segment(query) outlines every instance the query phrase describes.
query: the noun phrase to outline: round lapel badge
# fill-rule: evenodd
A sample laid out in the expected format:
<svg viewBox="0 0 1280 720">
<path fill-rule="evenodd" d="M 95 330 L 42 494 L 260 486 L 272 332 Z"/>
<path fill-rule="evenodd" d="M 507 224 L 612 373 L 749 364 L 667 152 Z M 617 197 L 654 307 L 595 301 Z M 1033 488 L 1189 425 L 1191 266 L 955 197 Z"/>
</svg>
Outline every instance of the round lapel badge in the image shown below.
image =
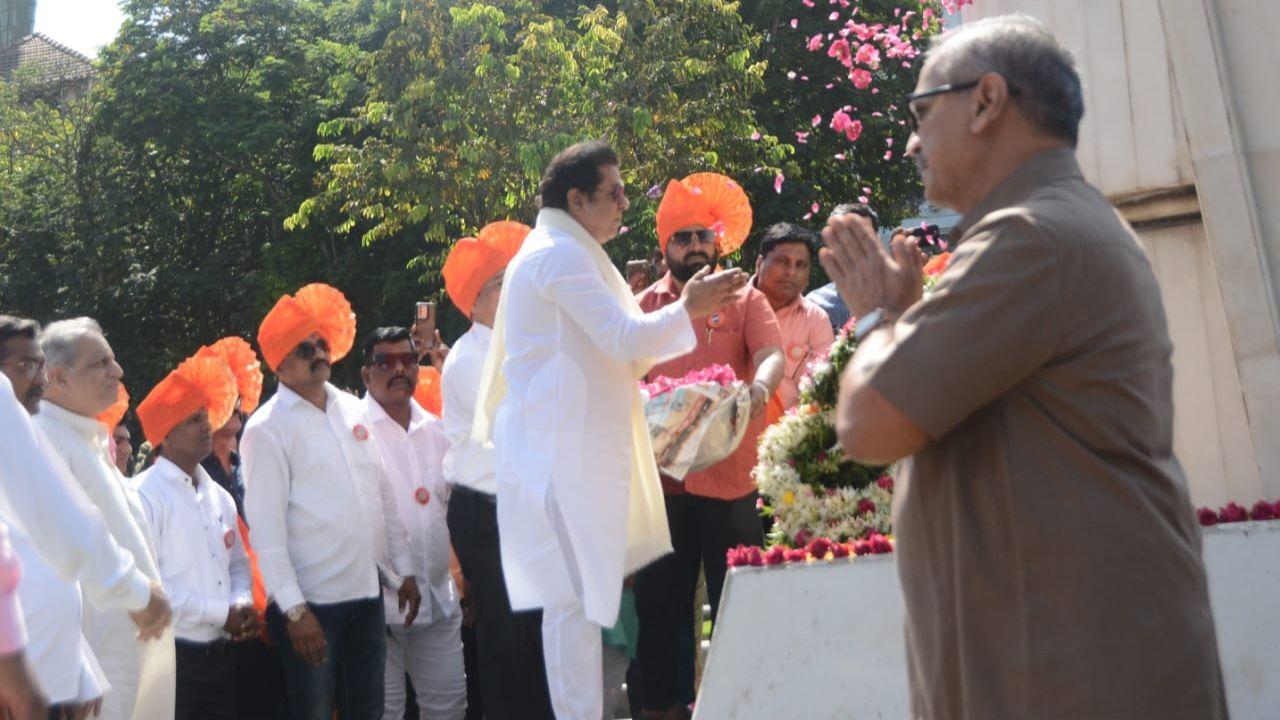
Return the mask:
<svg viewBox="0 0 1280 720">
<path fill-rule="evenodd" d="M 224 543 L 227 548 L 233 547 L 235 540 L 235 534 L 233 530 L 227 530 L 224 534 Z"/>
<path fill-rule="evenodd" d="M 361 424 L 356 424 L 353 429 L 353 434 L 356 439 L 363 442 L 367 440 L 369 436 L 367 428 Z"/>
<path fill-rule="evenodd" d="M 803 359 L 809 351 L 804 345 L 796 344 L 789 346 L 788 353 L 790 359 L 797 362 Z"/>
<path fill-rule="evenodd" d="M 414 496 L 415 500 L 421 505 L 427 505 L 430 500 L 430 492 L 424 487 L 420 487 L 415 491 Z"/>
<path fill-rule="evenodd" d="M 708 316 L 707 326 L 712 329 L 717 329 L 724 324 L 725 318 L 721 312 L 717 311 Z"/>
</svg>

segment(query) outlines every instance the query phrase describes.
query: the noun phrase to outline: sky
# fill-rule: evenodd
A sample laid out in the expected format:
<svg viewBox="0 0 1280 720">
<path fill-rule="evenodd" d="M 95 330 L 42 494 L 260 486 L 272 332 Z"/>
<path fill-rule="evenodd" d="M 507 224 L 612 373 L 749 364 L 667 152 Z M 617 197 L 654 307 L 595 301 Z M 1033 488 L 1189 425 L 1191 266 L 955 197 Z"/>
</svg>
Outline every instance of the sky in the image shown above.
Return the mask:
<svg viewBox="0 0 1280 720">
<path fill-rule="evenodd" d="M 123 19 L 123 15 L 116 0 L 38 0 L 35 22 L 35 30 L 62 44 L 72 48 L 92 58 L 96 56 L 100 48 L 113 40 Z"/>
</svg>

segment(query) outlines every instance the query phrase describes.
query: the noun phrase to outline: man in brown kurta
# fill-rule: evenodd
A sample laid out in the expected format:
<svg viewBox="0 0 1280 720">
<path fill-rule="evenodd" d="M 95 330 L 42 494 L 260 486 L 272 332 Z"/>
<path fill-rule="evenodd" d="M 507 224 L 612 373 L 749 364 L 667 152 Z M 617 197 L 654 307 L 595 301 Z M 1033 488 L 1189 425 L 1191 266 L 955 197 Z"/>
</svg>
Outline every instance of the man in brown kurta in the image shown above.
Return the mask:
<svg viewBox="0 0 1280 720">
<path fill-rule="evenodd" d="M 1041 26 L 1024 18 L 998 18 L 961 29 L 932 50 L 917 89 L 911 107 L 919 126 L 908 147 L 922 167 L 928 196 L 964 212 L 951 264 L 930 296 L 919 301 L 899 278 L 920 277 L 912 249 L 899 241 L 888 255 L 851 220 L 831 224 L 823 257 L 855 314 L 869 319 L 859 327 L 865 338 L 842 387 L 840 439 L 852 456 L 881 462 L 903 458 L 894 517 L 898 566 L 906 604 L 912 718 L 971 720 L 1225 719 L 1226 710 L 1200 541 L 1182 471 L 1172 451 L 1171 344 L 1156 279 L 1131 230 L 1100 193 L 1083 179 L 1073 151 L 1075 135 L 1044 121 L 1037 82 L 1053 97 L 1053 75 L 1026 76 L 1046 67 L 1069 69 L 1079 103 L 1079 86 L 1069 58 Z"/>
</svg>

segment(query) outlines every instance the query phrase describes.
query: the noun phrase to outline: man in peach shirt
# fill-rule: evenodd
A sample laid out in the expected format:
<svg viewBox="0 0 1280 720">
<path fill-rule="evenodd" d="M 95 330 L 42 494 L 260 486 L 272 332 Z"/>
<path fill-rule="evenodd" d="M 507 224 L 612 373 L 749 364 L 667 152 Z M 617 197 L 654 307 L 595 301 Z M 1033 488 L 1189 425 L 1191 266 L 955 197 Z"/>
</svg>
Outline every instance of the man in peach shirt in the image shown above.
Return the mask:
<svg viewBox="0 0 1280 720">
<path fill-rule="evenodd" d="M 834 341 L 834 334 L 826 312 L 815 303 L 801 296 L 809 283 L 811 266 L 816 258 L 817 233 L 784 221 L 770 226 L 762 237 L 752 284 L 765 295 L 776 316 L 782 336 L 785 362 L 785 372 L 777 394 L 779 402 L 770 405 L 780 413 L 796 405 L 799 397 L 799 383 L 810 363 L 825 356 Z"/>
<path fill-rule="evenodd" d="M 751 386 L 753 418 L 737 451 L 709 469 L 688 474 L 682 482 L 662 477 L 673 552 L 637 573 L 635 590 L 640 626 L 637 650 L 643 718 L 687 718 L 686 697 L 681 697 L 681 668 L 691 666 L 691 645 L 681 641 L 691 636 L 693 599 L 700 566 L 704 571 L 714 620 L 726 571 L 726 550 L 739 544 L 761 545 L 763 541 L 762 525 L 756 507 L 757 491 L 750 473 L 756 461 L 756 442 L 765 425 L 764 407 L 776 391 L 783 375 L 782 336 L 768 300 L 761 291 L 748 285 L 724 308 L 705 316 L 692 318 L 698 344 L 691 353 L 655 366 L 648 375 L 677 378 L 714 364 L 730 365 L 739 379 Z M 751 213 L 745 193 L 728 177 L 704 172 L 669 184 L 657 214 L 658 238 L 670 270 L 637 298 L 646 313 L 679 300 L 684 284 L 703 266 L 715 266 L 721 255 L 736 251 L 750 231 Z"/>
</svg>

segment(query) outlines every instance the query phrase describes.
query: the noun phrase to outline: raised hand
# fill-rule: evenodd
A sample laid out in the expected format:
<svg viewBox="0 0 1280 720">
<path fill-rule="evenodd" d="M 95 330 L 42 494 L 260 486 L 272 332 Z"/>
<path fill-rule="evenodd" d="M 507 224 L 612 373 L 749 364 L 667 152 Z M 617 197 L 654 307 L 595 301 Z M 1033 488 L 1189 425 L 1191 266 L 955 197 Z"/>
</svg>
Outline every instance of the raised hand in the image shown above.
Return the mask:
<svg viewBox="0 0 1280 720">
<path fill-rule="evenodd" d="M 711 274 L 709 266 L 704 266 L 686 282 L 682 294 L 682 300 L 690 316 L 695 318 L 705 316 L 729 303 L 737 292 L 747 284 L 750 276 L 740 269 L 730 269 Z"/>
<path fill-rule="evenodd" d="M 867 219 L 854 214 L 832 217 L 822 234 L 825 246 L 819 252 L 819 261 L 835 283 L 838 292 L 853 316 L 860 317 L 879 307 L 895 313 L 901 313 L 921 298 L 924 256 L 917 246 L 916 239 L 903 233 L 895 235 L 890 245 L 890 250 L 886 250 Z"/>
</svg>

